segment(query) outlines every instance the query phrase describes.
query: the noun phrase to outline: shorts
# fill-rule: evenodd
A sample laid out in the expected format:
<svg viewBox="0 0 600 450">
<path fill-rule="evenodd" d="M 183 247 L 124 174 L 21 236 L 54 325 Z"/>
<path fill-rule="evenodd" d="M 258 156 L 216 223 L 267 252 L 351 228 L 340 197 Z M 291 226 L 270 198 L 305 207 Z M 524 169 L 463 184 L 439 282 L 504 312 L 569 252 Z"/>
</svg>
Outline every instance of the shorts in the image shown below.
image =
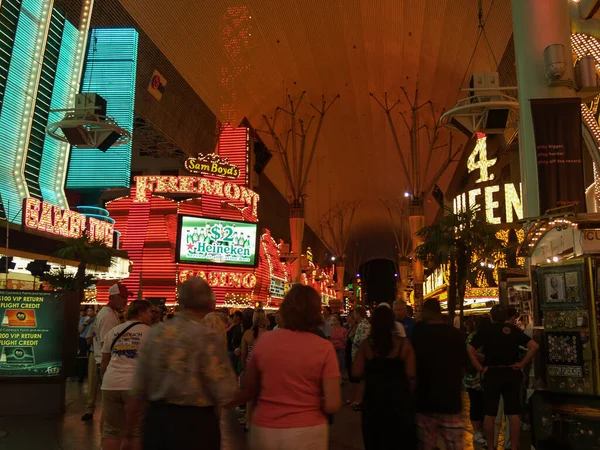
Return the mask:
<svg viewBox="0 0 600 450">
<path fill-rule="evenodd" d="M 102 390 L 103 416 L 102 438 L 122 438 L 124 432 L 126 417 L 126 406 L 132 399 L 128 391 L 120 390 Z M 140 413 L 137 423 L 131 434 L 135 438 L 141 437 L 141 430 L 143 414 Z"/>
<path fill-rule="evenodd" d="M 464 423 L 462 418 L 462 414 L 455 414 L 421 413 L 417 415 L 417 422 L 419 445 L 419 450 L 432 450 L 437 449 L 438 438 L 443 441 L 447 450 L 462 450 L 464 446 Z"/>
<path fill-rule="evenodd" d="M 470 418 L 471 422 L 482 422 L 484 419 L 484 394 L 482 390 L 468 389 L 468 392 L 470 404 Z"/>
<path fill-rule="evenodd" d="M 509 367 L 496 368 L 490 367 L 484 376 L 483 382 L 485 415 L 496 417 L 498 410 L 499 402 L 501 396 L 504 402 L 504 411 L 507 416 L 520 415 L 522 411 L 521 402 L 521 392 L 522 374 L 520 370 L 515 370 Z"/>
<path fill-rule="evenodd" d="M 329 447 L 329 429 L 327 424 L 321 425 L 286 429 L 280 428 L 268 428 L 254 425 L 250 428 L 249 443 L 250 450 L 276 450 L 284 448 L 287 450 L 302 450 L 306 449 L 317 450 L 327 450 Z"/>
</svg>

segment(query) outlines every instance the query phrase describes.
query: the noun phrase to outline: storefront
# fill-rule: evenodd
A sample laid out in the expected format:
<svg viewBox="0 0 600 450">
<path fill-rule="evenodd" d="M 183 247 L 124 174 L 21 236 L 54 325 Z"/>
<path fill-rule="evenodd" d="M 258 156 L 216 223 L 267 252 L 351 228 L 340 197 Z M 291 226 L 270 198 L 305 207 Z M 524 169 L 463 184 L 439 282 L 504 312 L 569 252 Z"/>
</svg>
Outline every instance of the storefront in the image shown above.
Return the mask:
<svg viewBox="0 0 600 450">
<path fill-rule="evenodd" d="M 254 307 L 259 305 L 267 309 L 276 309 L 289 288 L 291 276 L 290 260 L 282 257 L 284 243 L 274 239 L 269 230 L 261 228 L 258 215 L 259 195 L 248 187 L 249 157 L 249 130 L 243 127 L 235 128 L 227 126 L 222 131 L 215 153 L 186 159 L 184 167 L 188 174 L 181 176 L 137 176 L 129 196 L 110 201 L 106 207 L 115 221 L 115 226 L 122 231 L 121 240 L 123 250 L 127 251 L 132 263 L 131 275 L 125 282 L 131 291 L 158 304 L 172 306 L 176 303 L 177 285 L 192 276 L 204 277 L 215 291 L 219 305 L 232 308 Z M 317 281 L 318 267 L 314 266 L 305 270 L 304 283 L 314 285 L 322 294 L 331 295 L 330 289 Z M 108 283 L 99 283 L 99 301 L 107 301 Z"/>
</svg>

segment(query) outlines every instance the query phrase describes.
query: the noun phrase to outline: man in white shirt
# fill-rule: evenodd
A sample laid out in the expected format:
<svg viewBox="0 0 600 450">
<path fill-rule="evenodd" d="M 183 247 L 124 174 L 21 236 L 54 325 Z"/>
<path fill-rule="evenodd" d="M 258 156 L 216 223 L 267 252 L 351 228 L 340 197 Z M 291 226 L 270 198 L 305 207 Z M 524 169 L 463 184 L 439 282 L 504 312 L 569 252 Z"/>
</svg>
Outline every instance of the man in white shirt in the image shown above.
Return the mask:
<svg viewBox="0 0 600 450">
<path fill-rule="evenodd" d="M 107 333 L 113 328 L 121 323 L 121 312 L 126 306 L 128 297 L 131 295 L 125 285 L 119 283 L 112 285 L 109 291 L 109 303 L 99 311 L 93 326 L 93 350 L 97 371 L 99 371 L 102 359 L 102 346 Z M 88 386 L 88 401 L 85 412 L 81 419 L 83 421 L 92 420 L 95 407 L 95 392 L 97 386 Z M 89 395 L 93 388 L 94 395 Z M 97 380 L 101 382 L 99 375 Z"/>
<path fill-rule="evenodd" d="M 395 321 L 395 328 L 397 336 L 403 338 L 407 337 L 407 334 L 405 329 L 402 323 Z M 385 302 L 383 302 L 377 305 L 378 307 L 383 306 L 392 309 L 389 303 Z"/>
</svg>

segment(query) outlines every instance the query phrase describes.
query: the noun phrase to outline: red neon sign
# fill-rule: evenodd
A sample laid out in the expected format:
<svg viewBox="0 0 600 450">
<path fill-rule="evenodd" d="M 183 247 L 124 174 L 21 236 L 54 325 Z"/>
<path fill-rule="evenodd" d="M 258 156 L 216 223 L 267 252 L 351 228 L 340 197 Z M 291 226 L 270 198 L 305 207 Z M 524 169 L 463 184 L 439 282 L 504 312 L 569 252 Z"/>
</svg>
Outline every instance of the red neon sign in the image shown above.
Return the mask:
<svg viewBox="0 0 600 450">
<path fill-rule="evenodd" d="M 58 206 L 30 197 L 24 200 L 23 215 L 23 222 L 26 227 L 58 236 L 70 238 L 80 238 L 86 231 L 92 240 L 97 240 L 102 242 L 109 248 L 113 247 L 114 241 L 114 225 L 105 221 L 86 216 L 80 213 L 67 209 L 62 209 Z"/>
</svg>

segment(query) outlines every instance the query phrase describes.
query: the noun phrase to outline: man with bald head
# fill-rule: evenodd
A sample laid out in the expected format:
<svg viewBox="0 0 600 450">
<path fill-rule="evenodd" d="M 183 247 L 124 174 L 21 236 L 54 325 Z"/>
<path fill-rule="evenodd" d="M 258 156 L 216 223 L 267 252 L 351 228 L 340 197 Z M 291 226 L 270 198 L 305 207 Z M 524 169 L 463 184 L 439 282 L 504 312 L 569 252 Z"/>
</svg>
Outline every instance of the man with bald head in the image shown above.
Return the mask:
<svg viewBox="0 0 600 450">
<path fill-rule="evenodd" d="M 162 323 L 152 328 L 146 345 L 140 350 L 136 376 L 132 393 L 137 399 L 135 408 L 128 412 L 126 431 L 128 435 L 132 432 L 134 420 L 144 404 L 148 402 L 144 423 L 142 449 L 147 450 L 158 450 L 203 448 L 209 450 L 220 450 L 219 420 L 216 413 L 217 408 L 231 401 L 236 390 L 236 379 L 227 355 L 226 339 L 216 330 L 202 324 L 202 319 L 215 309 L 216 296 L 205 280 L 194 276 L 179 286 L 179 297 L 180 312 L 174 319 Z M 126 448 L 134 448 L 130 436 L 126 436 Z"/>
</svg>

